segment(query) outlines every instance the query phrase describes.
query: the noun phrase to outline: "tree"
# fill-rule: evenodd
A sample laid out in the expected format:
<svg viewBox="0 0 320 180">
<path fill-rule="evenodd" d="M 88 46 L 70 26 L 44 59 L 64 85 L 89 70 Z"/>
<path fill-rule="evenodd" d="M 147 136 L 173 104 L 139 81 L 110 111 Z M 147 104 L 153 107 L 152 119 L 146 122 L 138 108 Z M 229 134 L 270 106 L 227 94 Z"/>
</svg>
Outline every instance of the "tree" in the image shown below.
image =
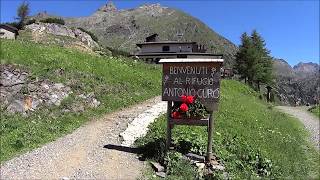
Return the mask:
<svg viewBox="0 0 320 180">
<path fill-rule="evenodd" d="M 272 59 L 270 56 L 270 51 L 266 49 L 266 45 L 264 41 L 260 35 L 254 30 L 249 38 L 246 32 L 241 35 L 241 45 L 239 46 L 239 50 L 236 55 L 235 69 L 240 76 L 240 78 L 246 80 L 244 81 L 259 91 L 261 83 L 270 84 L 273 78 L 272 73 Z"/>
<path fill-rule="evenodd" d="M 247 68 L 248 70 L 248 62 L 247 64 L 248 58 L 248 49 L 250 48 L 251 44 L 250 38 L 249 37 L 246 32 L 241 35 L 241 45 L 239 46 L 239 50 L 236 55 L 235 64 L 235 69 L 240 76 L 241 79 L 245 79 L 245 81 L 247 81 L 248 73 Z"/>
<path fill-rule="evenodd" d="M 20 26 L 19 30 L 20 29 L 24 26 L 24 22 L 26 18 L 29 14 L 30 9 L 29 8 L 29 3 L 25 1 L 23 1 L 22 4 L 20 4 L 17 10 L 17 16 L 19 16 L 15 19 L 19 20 L 19 28 Z"/>
<path fill-rule="evenodd" d="M 253 30 L 251 37 L 252 42 L 255 49 L 256 55 L 255 59 L 256 58 L 255 62 L 257 62 L 256 66 L 256 70 L 255 74 L 254 81 L 257 86 L 258 87 L 255 88 L 260 89 L 260 83 L 268 84 L 272 83 L 273 78 L 272 71 L 272 64 L 273 66 L 272 58 L 270 55 L 270 51 L 266 48 L 266 44 L 264 40 L 256 30 Z"/>
</svg>

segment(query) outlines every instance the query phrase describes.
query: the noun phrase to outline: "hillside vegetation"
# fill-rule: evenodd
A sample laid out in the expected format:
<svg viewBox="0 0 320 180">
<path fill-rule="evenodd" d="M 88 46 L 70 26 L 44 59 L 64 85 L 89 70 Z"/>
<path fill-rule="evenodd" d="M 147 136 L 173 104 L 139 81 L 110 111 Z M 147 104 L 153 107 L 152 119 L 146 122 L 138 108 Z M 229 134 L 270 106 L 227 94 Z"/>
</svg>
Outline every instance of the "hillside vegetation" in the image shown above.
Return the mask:
<svg viewBox="0 0 320 180">
<path fill-rule="evenodd" d="M 105 58 L 84 53 L 75 50 L 62 48 L 57 46 L 46 46 L 28 42 L 1 40 L 1 64 L 16 64 L 31 72 L 29 79 L 48 79 L 53 82 L 62 83 L 69 86 L 73 93 L 62 102 L 60 106 L 45 107 L 35 111 L 25 116 L 17 114 L 13 115 L 9 114 L 3 109 L 0 110 L 1 118 L 0 135 L 1 133 L 1 143 L 0 162 L 6 160 L 18 154 L 37 147 L 43 144 L 51 141 L 61 136 L 71 132 L 85 122 L 92 118 L 147 99 L 155 96 L 160 93 L 161 78 L 161 72 L 159 67 L 153 65 L 149 65 L 129 59 L 109 57 Z M 67 112 L 62 110 L 73 106 L 77 106 L 77 100 L 76 95 L 83 94 L 94 93 L 96 97 L 101 103 L 99 107 L 85 110 L 84 112 Z M 63 74 L 57 75 L 56 70 L 63 70 Z"/>
<path fill-rule="evenodd" d="M 197 18 L 193 17 L 186 13 L 176 9 L 162 6 L 159 4 L 142 5 L 136 8 L 118 10 L 110 1 L 109 4 L 103 6 L 91 15 L 86 17 L 72 18 L 63 18 L 68 26 L 73 27 L 80 27 L 94 33 L 99 40 L 99 43 L 104 46 L 109 46 L 114 49 L 126 51 L 134 54 L 137 50 L 136 43 L 144 42 L 146 37 L 154 33 L 158 33 L 160 40 L 181 41 L 194 41 L 199 43 L 205 45 L 209 52 L 220 54 L 224 54 L 226 60 L 226 64 L 229 65 L 232 63 L 234 54 L 236 53 L 237 47 L 231 42 L 211 29 Z M 51 15 L 40 13 L 32 18 L 38 19 L 50 17 Z"/>
<path fill-rule="evenodd" d="M 313 107 L 308 110 L 313 113 L 313 114 L 319 118 L 320 121 L 320 105 L 317 105 Z"/>
<path fill-rule="evenodd" d="M 263 102 L 258 98 L 258 94 L 250 88 L 239 82 L 230 80 L 223 80 L 221 89 L 222 93 L 218 112 L 214 114 L 215 119 L 214 132 L 214 152 L 226 167 L 226 173 L 216 172 L 214 176 L 218 178 L 245 179 L 254 179 L 259 177 L 280 179 L 284 178 L 291 179 L 311 179 L 319 177 L 318 173 L 319 161 L 319 152 L 311 145 L 307 142 L 306 138 L 308 135 L 303 126 L 299 121 L 275 110 L 271 105 Z M 192 166 L 180 159 L 181 153 L 192 152 L 199 154 L 205 155 L 207 139 L 207 132 L 205 127 L 183 126 L 176 126 L 173 131 L 173 140 L 177 150 L 164 155 L 166 124 L 166 120 L 164 115 L 152 124 L 146 137 L 139 139 L 136 143 L 138 147 L 147 149 L 142 155 L 160 162 L 164 162 L 169 173 L 168 179 L 193 179 L 197 175 L 196 168 Z"/>
<path fill-rule="evenodd" d="M 27 115 L 12 115 L 1 109 L 1 125 L 0 129 L 1 141 L 0 161 L 2 162 L 28 150 L 33 149 L 64 135 L 71 132 L 85 122 L 95 117 L 135 103 L 160 94 L 161 86 L 161 71 L 158 66 L 150 65 L 124 58 L 104 57 L 96 56 L 73 50 L 50 45 L 40 45 L 30 42 L 1 40 L 1 64 L 16 64 L 31 72 L 30 79 L 48 79 L 54 82 L 59 82 L 70 86 L 73 94 L 64 100 L 60 106 L 45 107 Z M 305 140 L 308 135 L 303 126 L 297 120 L 275 110 L 268 104 L 261 101 L 255 91 L 239 82 L 230 80 L 223 80 L 221 99 L 219 110 L 215 115 L 214 152 L 226 167 L 227 176 L 231 178 L 255 178 L 259 177 L 299 179 L 318 178 L 319 152 Z M 136 144 L 145 150 L 143 154 L 145 157 L 167 162 L 167 170 L 170 174 L 167 178 L 178 179 L 176 178 L 193 179 L 196 175 L 196 169 L 189 164 L 179 159 L 181 153 L 192 152 L 199 154 L 204 154 L 206 149 L 206 137 L 207 133 L 205 127 L 189 127 L 183 126 L 174 128 L 173 138 L 178 150 L 169 154 L 164 154 L 165 130 L 166 123 L 164 115 L 151 125 L 147 136 L 138 140 Z M 77 103 L 76 94 L 93 92 L 101 103 L 97 108 L 87 109 L 83 112 L 66 112 L 62 110 Z M 56 69 L 63 69 L 64 74 L 56 75 Z M 226 175 L 219 172 L 214 175 L 219 178 Z"/>
</svg>

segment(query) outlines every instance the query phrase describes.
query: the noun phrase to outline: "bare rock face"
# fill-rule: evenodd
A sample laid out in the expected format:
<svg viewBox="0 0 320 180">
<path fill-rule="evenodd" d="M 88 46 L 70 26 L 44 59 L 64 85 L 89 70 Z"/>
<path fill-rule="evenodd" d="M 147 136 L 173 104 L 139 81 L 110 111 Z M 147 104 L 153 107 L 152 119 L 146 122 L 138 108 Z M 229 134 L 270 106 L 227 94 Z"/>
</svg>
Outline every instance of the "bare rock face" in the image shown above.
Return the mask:
<svg viewBox="0 0 320 180">
<path fill-rule="evenodd" d="M 14 95 L 21 91 L 23 86 L 26 82 L 28 74 L 27 72 L 20 69 L 17 69 L 12 66 L 10 66 L 0 65 L 0 95 L 1 109 L 8 106 L 9 104 L 10 103 L 14 101 L 13 98 Z M 19 106 L 18 108 L 20 108 L 20 107 L 19 102 L 15 102 L 16 106 Z"/>
<path fill-rule="evenodd" d="M 317 74 L 319 73 L 320 67 L 318 64 L 310 62 L 308 63 L 303 63 L 301 62 L 299 63 L 293 67 L 293 70 L 299 75 L 306 76 L 310 75 Z"/>
<path fill-rule="evenodd" d="M 112 1 L 109 1 L 107 4 L 99 8 L 98 11 L 107 12 L 116 12 L 117 10 L 116 6 L 114 5 Z"/>
<path fill-rule="evenodd" d="M 30 110 L 31 111 L 38 109 L 40 106 L 44 105 L 49 106 L 54 105 L 59 106 L 62 100 L 69 96 L 72 92 L 70 88 L 60 83 L 54 83 L 47 80 L 38 80 L 32 81 L 28 80 L 29 72 L 21 70 L 21 68 L 16 66 L 10 65 L 0 65 L 1 68 L 0 73 L 0 93 L 1 91 L 0 101 L 1 109 L 5 109 L 11 113 L 23 113 Z"/>
<path fill-rule="evenodd" d="M 80 29 L 72 28 L 63 25 L 52 23 L 32 23 L 34 24 L 27 25 L 25 28 L 32 31 L 33 35 L 38 36 L 36 37 L 42 36 L 46 34 L 51 34 L 59 36 L 65 36 L 76 39 L 85 45 L 92 49 L 98 49 L 99 47 L 98 43 L 94 41 L 90 35 L 85 32 L 81 31 Z"/>
<path fill-rule="evenodd" d="M 29 72 L 25 70 L 18 66 L 2 64 L 0 67 L 0 107 L 1 109 L 13 114 L 18 113 L 26 114 L 26 112 L 34 111 L 42 107 L 56 106 L 60 106 L 62 101 L 66 98 L 73 93 L 70 87 L 61 83 L 55 83 L 47 79 L 41 80 L 38 79 L 34 80 L 29 80 Z M 67 109 L 63 109 L 62 112 L 82 112 L 89 108 L 97 108 L 101 103 L 96 98 L 94 93 L 89 93 L 87 94 L 82 94 L 75 96 L 75 99 L 73 99 L 72 104 Z M 63 73 L 63 69 L 59 69 L 55 72 L 59 74 Z"/>
</svg>

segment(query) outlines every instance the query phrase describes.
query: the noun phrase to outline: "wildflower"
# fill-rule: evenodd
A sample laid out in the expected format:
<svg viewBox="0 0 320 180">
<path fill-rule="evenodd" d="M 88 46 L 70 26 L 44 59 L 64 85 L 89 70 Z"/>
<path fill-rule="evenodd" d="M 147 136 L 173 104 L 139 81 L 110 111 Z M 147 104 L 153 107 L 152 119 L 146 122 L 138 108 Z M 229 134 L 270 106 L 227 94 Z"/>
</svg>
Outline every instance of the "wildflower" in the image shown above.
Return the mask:
<svg viewBox="0 0 320 180">
<path fill-rule="evenodd" d="M 188 104 L 192 104 L 194 101 L 194 96 L 187 96 L 186 100 L 187 98 L 186 103 Z"/>
<path fill-rule="evenodd" d="M 179 112 L 175 111 L 171 113 L 171 117 L 175 119 L 180 119 L 181 118 L 181 114 Z"/>
<path fill-rule="evenodd" d="M 187 96 L 183 95 L 182 94 L 181 99 L 183 103 L 187 103 Z"/>
<path fill-rule="evenodd" d="M 184 104 L 181 104 L 180 109 L 182 112 L 187 112 L 188 111 L 188 107 L 186 103 L 182 103 Z"/>
</svg>

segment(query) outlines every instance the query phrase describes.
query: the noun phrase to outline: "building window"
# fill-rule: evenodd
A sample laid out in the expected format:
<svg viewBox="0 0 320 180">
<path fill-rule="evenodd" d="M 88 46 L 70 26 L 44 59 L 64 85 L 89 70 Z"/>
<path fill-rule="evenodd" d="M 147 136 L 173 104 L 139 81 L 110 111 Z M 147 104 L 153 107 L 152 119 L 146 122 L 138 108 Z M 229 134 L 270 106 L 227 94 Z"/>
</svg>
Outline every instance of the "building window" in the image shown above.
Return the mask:
<svg viewBox="0 0 320 180">
<path fill-rule="evenodd" d="M 0 36 L 3 36 L 5 33 L 4 32 L 0 32 Z"/>
<path fill-rule="evenodd" d="M 177 58 L 187 58 L 187 55 L 177 55 Z"/>
<path fill-rule="evenodd" d="M 170 51 L 170 47 L 168 46 L 163 46 L 162 49 L 165 53 L 165 51 Z"/>
</svg>

